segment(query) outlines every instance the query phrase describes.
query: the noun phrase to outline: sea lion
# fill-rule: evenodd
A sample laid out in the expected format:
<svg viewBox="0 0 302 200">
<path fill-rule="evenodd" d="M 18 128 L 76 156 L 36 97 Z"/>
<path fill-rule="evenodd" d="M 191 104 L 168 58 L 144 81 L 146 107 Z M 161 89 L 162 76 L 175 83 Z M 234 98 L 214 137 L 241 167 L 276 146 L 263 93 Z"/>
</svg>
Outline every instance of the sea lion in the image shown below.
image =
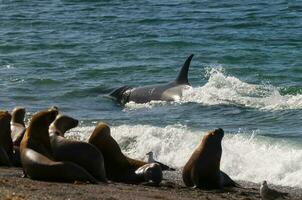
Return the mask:
<svg viewBox="0 0 302 200">
<path fill-rule="evenodd" d="M 26 129 L 24 121 L 26 110 L 25 112 L 25 108 L 21 107 L 16 107 L 11 111 L 12 118 L 10 123 L 12 140 L 13 140 L 14 146 L 20 146 L 20 144 Z"/>
<path fill-rule="evenodd" d="M 12 117 L 10 124 L 11 130 L 11 135 L 13 143 L 14 152 L 13 165 L 17 167 L 21 167 L 20 154 L 20 152 L 19 147 L 26 130 L 25 123 L 24 124 L 25 112 L 26 114 L 25 108 L 21 107 L 15 107 L 12 111 L 11 113 Z"/>
<path fill-rule="evenodd" d="M 54 159 L 58 161 L 69 161 L 77 164 L 82 167 L 86 170 L 99 181 L 107 182 L 104 164 L 103 154 L 93 145 L 86 142 L 71 140 L 64 137 L 65 132 L 70 129 L 76 127 L 78 124 L 78 120 L 68 116 L 59 114 L 49 127 L 50 139 L 51 146 L 53 153 Z"/>
<path fill-rule="evenodd" d="M 14 164 L 12 163 L 13 157 L 13 143 L 11 137 L 10 123 L 11 119 L 11 115 L 6 111 L 0 111 L 0 166 L 11 166 Z"/>
<path fill-rule="evenodd" d="M 207 189 L 218 189 L 227 186 L 233 187 L 237 185 L 229 176 L 220 170 L 220 163 L 222 152 L 221 142 L 224 135 L 224 130 L 220 128 L 213 131 L 208 132 L 197 146 L 190 158 L 184 166 L 182 174 L 183 180 L 186 186 Z"/>
<path fill-rule="evenodd" d="M 33 115 L 28 127 L 22 140 L 20 146 L 20 153 L 21 161 L 25 175 L 27 175 L 32 179 L 50 181 L 72 182 L 75 181 L 88 181 L 92 183 L 97 183 L 97 180 L 84 169 L 80 166 L 74 163 L 66 161 L 60 162 L 55 161 L 53 157 L 52 152 L 49 135 L 48 128 L 49 130 L 49 125 L 53 122 L 57 115 L 58 111 L 54 109 L 47 110 L 41 111 Z"/>
<path fill-rule="evenodd" d="M 146 164 L 136 170 L 135 173 L 136 174 L 139 176 L 141 176 L 145 181 L 154 183 L 156 185 L 160 185 L 158 184 L 162 181 L 163 173 L 162 175 L 162 170 L 161 166 L 157 163 L 148 163 L 150 164 Z"/>
<path fill-rule="evenodd" d="M 110 134 L 110 130 L 109 126 L 103 123 L 99 123 L 91 135 L 89 139 L 89 143 L 93 144 L 95 146 L 103 153 L 105 164 L 106 174 L 108 179 L 113 181 L 129 183 L 138 183 L 146 181 L 144 176 L 136 174 L 135 171 L 139 168 L 147 164 L 145 162 L 129 158 L 124 155 L 121 150 L 118 144 Z"/>
<path fill-rule="evenodd" d="M 153 85 L 149 86 L 132 88 L 133 87 L 125 86 L 121 87 L 114 90 L 108 96 L 112 97 L 122 104 L 126 104 L 128 102 L 132 101 L 136 103 L 146 103 L 152 101 L 152 100 L 171 101 L 179 100 L 182 96 L 185 89 L 189 88 L 190 85 L 188 81 L 188 72 L 191 61 L 193 57 L 192 53 L 187 59 L 180 70 L 176 79 L 173 81 L 166 84 Z"/>
</svg>

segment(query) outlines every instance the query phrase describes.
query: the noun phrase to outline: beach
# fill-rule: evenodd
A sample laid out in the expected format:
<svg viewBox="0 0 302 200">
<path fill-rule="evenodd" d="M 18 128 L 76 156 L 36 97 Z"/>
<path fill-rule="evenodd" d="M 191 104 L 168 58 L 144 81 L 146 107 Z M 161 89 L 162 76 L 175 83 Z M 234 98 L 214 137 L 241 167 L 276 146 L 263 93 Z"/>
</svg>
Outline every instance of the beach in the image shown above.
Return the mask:
<svg viewBox="0 0 302 200">
<path fill-rule="evenodd" d="M 18 168 L 8 168 L 0 167 L 0 200 L 21 200 L 26 199 L 30 200 L 47 199 L 70 200 L 99 199 L 113 200 L 152 199 L 178 199 L 191 200 L 195 199 L 206 200 L 220 200 L 224 199 L 229 200 L 260 200 L 259 189 L 259 184 L 248 182 L 238 181 L 242 188 L 226 188 L 222 190 L 211 190 L 209 191 L 189 188 L 185 187 L 180 179 L 180 171 L 164 173 L 165 180 L 159 186 L 137 185 L 118 183 L 112 182 L 107 184 L 101 183 L 96 185 L 78 182 L 72 183 L 65 183 L 49 182 L 32 180 L 28 178 L 22 178 L 22 170 Z M 276 186 L 271 186 L 271 187 L 280 191 L 289 193 L 287 199 L 298 200 L 302 199 L 302 189 Z"/>
</svg>

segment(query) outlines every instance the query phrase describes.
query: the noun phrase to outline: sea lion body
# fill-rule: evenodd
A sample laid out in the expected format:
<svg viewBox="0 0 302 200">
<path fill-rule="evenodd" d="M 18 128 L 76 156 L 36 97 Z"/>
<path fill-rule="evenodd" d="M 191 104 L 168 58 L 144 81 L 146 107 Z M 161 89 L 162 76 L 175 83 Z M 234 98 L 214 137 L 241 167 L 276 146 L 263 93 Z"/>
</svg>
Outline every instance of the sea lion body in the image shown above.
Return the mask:
<svg viewBox="0 0 302 200">
<path fill-rule="evenodd" d="M 53 151 L 53 155 L 56 161 L 69 161 L 77 164 L 85 169 L 93 176 L 98 180 L 105 182 L 107 181 L 106 176 L 103 157 L 101 153 L 97 148 L 92 145 L 88 143 L 77 141 L 69 140 L 61 136 L 55 135 L 51 135 L 51 144 Z"/>
<path fill-rule="evenodd" d="M 221 141 L 224 135 L 224 131 L 221 129 L 217 129 L 208 133 L 204 136 L 202 140 L 197 146 L 190 158 L 184 167 L 182 177 L 183 175 L 183 180 L 186 186 L 207 189 L 216 189 L 221 188 L 225 186 L 235 186 L 236 184 L 230 177 L 220 170 L 220 163 L 222 152 Z"/>
<path fill-rule="evenodd" d="M 97 147 L 103 154 L 106 172 L 107 178 L 113 181 L 129 183 L 139 183 L 147 180 L 141 174 L 136 174 L 135 171 L 139 168 L 147 164 L 146 162 L 141 161 L 129 158 L 123 154 L 118 144 L 112 137 L 110 134 L 110 127 L 105 124 L 99 123 L 96 127 L 89 139 L 89 143 L 90 143 Z"/>
<path fill-rule="evenodd" d="M 88 181 L 92 183 L 97 183 L 97 180 L 84 169 L 80 166 L 74 163 L 66 161 L 58 162 L 54 160 L 50 142 L 49 134 L 48 129 L 51 122 L 55 119 L 58 111 L 53 109 L 36 113 L 32 118 L 28 128 L 27 129 L 20 145 L 20 153 L 21 161 L 25 175 L 27 175 L 33 179 L 51 181 L 67 182 L 80 181 Z"/>
<path fill-rule="evenodd" d="M 10 125 L 11 115 L 6 111 L 0 111 L 0 166 L 11 166 L 14 164 L 12 163 L 13 157 L 13 143 L 11 138 L 11 134 Z"/>
<path fill-rule="evenodd" d="M 12 111 L 11 113 L 12 117 L 10 124 L 11 130 L 11 135 L 13 143 L 14 152 L 14 156 L 13 160 L 14 166 L 19 167 L 21 167 L 20 154 L 20 149 L 19 147 L 26 130 L 25 124 L 24 121 L 26 111 L 25 108 L 21 107 L 15 107 Z"/>
</svg>

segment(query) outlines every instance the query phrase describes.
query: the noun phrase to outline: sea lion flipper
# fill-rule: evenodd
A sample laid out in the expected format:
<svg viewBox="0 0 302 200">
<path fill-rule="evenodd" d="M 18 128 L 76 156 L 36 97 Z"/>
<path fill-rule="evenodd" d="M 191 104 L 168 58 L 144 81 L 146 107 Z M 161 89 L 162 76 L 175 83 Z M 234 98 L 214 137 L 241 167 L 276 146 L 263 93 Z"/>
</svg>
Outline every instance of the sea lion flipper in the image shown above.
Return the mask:
<svg viewBox="0 0 302 200">
<path fill-rule="evenodd" d="M 8 155 L 7 154 L 7 153 L 4 148 L 0 146 L 0 166 L 13 166 L 12 162 L 10 160 Z"/>
<path fill-rule="evenodd" d="M 191 54 L 187 59 L 179 72 L 179 73 L 176 79 L 175 78 L 176 83 L 181 84 L 189 84 L 188 81 L 188 72 L 192 58 L 193 58 L 194 54 Z"/>
<path fill-rule="evenodd" d="M 227 174 L 222 171 L 220 171 L 221 185 L 223 187 L 241 187 L 241 186 L 230 178 Z"/>
</svg>

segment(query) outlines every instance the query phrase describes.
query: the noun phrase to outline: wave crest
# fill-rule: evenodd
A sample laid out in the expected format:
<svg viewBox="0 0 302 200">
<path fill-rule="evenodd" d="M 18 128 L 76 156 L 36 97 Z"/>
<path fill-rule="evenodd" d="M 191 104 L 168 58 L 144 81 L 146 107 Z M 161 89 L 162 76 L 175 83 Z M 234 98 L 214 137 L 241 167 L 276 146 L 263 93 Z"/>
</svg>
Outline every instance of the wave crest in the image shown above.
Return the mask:
<svg viewBox="0 0 302 200">
<path fill-rule="evenodd" d="M 229 76 L 225 75 L 223 68 L 208 68 L 206 74 L 209 78 L 207 83 L 204 85 L 199 87 L 195 87 L 184 91 L 182 102 L 193 102 L 202 104 L 207 105 L 219 105 L 217 104 L 234 105 L 248 107 L 266 110 L 277 110 L 298 109 L 302 108 L 302 94 L 292 95 L 281 95 L 278 89 L 271 85 L 259 85 L 246 83 L 233 76 Z"/>
<path fill-rule="evenodd" d="M 263 110 L 279 110 L 302 109 L 302 94 L 298 94 L 292 95 L 288 94 L 282 95 L 279 90 L 280 89 L 269 84 L 265 84 L 261 85 L 246 83 L 235 77 L 226 75 L 225 70 L 221 67 L 218 68 L 207 68 L 205 75 L 208 79 L 207 83 L 202 86 L 196 87 L 189 87 L 183 91 L 183 97 L 178 101 L 172 102 L 176 104 L 189 103 L 189 102 L 202 104 L 203 105 L 233 105 L 243 107 L 248 107 Z M 125 105 L 125 111 L 145 108 L 146 109 L 151 109 L 155 106 L 167 105 L 167 102 L 161 101 L 152 101 L 152 102 L 141 104 L 130 102 Z"/>
</svg>

